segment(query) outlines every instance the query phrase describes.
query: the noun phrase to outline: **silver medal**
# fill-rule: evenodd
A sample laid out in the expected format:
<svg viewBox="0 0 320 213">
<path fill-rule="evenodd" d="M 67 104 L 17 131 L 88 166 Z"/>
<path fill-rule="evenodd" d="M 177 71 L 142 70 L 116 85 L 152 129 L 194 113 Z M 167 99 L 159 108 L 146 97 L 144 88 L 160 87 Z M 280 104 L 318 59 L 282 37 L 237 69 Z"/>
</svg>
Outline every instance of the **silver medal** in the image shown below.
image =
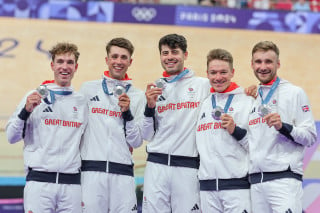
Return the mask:
<svg viewBox="0 0 320 213">
<path fill-rule="evenodd" d="M 263 117 L 271 113 L 271 107 L 265 104 L 261 105 L 260 105 L 258 109 L 258 114 L 262 117 Z"/>
<path fill-rule="evenodd" d="M 214 108 L 212 112 L 212 117 L 216 120 L 221 120 L 221 117 L 224 112 L 224 110 L 220 107 L 218 106 Z"/>
<path fill-rule="evenodd" d="M 155 83 L 157 88 L 161 88 L 164 89 L 166 82 L 162 79 L 158 79 Z"/>
<path fill-rule="evenodd" d="M 116 97 L 121 95 L 126 92 L 126 90 L 123 86 L 119 85 L 115 87 L 113 93 L 115 97 L 116 95 Z"/>
<path fill-rule="evenodd" d="M 49 92 L 49 91 L 46 85 L 41 85 L 36 89 L 39 94 L 40 94 L 41 98 L 46 98 L 48 96 Z"/>
</svg>

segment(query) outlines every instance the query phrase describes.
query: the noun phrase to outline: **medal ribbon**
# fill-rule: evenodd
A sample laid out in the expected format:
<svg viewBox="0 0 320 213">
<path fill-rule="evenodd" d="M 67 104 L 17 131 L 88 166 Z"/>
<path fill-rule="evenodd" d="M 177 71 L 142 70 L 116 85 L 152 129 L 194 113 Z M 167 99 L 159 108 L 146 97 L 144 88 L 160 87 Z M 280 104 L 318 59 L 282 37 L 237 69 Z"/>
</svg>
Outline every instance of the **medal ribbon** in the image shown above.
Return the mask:
<svg viewBox="0 0 320 213">
<path fill-rule="evenodd" d="M 228 97 L 227 101 L 224 108 L 224 113 L 228 113 L 227 112 L 231 104 L 232 100 L 234 96 L 234 94 L 230 94 Z M 214 94 L 212 96 L 212 106 L 214 110 L 216 107 L 216 102 Z"/>
<path fill-rule="evenodd" d="M 102 82 L 102 86 L 105 94 L 109 95 L 113 95 L 113 92 L 109 93 L 106 81 L 105 77 Z M 127 92 L 131 86 L 131 84 L 127 84 L 129 85 L 126 85 L 125 90 L 126 88 L 126 94 Z"/>
<path fill-rule="evenodd" d="M 189 72 L 188 68 L 187 70 L 186 68 L 183 72 L 179 73 L 176 77 L 171 80 L 167 80 L 165 77 L 164 79 L 166 82 L 171 83 L 175 82 L 179 80 Z"/>
<path fill-rule="evenodd" d="M 44 102 L 47 104 L 53 104 L 55 101 L 55 97 L 56 93 L 58 95 L 68 95 L 72 94 L 72 91 L 57 91 L 49 90 L 51 102 L 49 101 L 47 97 L 45 99 L 44 97 Z"/>
<path fill-rule="evenodd" d="M 265 99 L 263 99 L 263 92 L 261 86 L 258 91 L 262 101 L 261 104 L 263 105 L 267 104 L 270 100 L 275 91 L 278 86 L 280 82 L 280 78 L 278 76 L 276 80 L 274 83 L 273 83 L 270 89 L 270 90 L 267 95 Z"/>
</svg>

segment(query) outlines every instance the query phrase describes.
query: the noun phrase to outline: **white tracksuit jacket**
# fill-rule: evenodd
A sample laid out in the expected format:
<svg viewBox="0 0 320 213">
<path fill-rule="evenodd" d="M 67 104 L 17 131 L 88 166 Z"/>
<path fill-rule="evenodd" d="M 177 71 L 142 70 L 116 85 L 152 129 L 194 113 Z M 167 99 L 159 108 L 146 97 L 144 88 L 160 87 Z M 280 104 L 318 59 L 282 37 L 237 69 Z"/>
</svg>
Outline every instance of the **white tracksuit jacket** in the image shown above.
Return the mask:
<svg viewBox="0 0 320 213">
<path fill-rule="evenodd" d="M 246 95 L 243 88 L 239 87 L 228 92 L 222 93 L 213 92 L 203 103 L 198 118 L 196 134 L 196 142 L 200 157 L 199 179 L 203 180 L 241 178 L 245 177 L 248 173 L 249 162 L 248 151 L 248 143 L 247 136 L 244 136 L 241 140 L 237 140 L 236 138 L 229 134 L 227 130 L 221 127 L 221 120 L 215 120 L 212 116 L 213 109 L 212 104 L 212 95 L 215 95 L 216 106 L 224 107 L 230 94 L 235 94 L 228 109 L 227 114 L 233 117 L 236 126 L 246 130 L 248 126 L 248 118 L 251 107 L 253 101 L 252 97 Z"/>
<path fill-rule="evenodd" d="M 189 72 L 178 81 L 170 83 L 166 83 L 166 85 L 162 95 L 158 97 L 158 100 L 156 104 L 155 115 L 156 125 L 155 123 L 156 131 L 154 131 L 154 122 L 152 117 L 144 117 L 143 130 L 143 138 L 149 142 L 147 145 L 147 151 L 152 152 L 183 156 L 194 157 L 198 156 L 198 152 L 196 148 L 195 137 L 195 128 L 201 102 L 210 94 L 210 85 L 208 79 L 194 76 L 194 72 L 190 70 Z M 170 76 L 168 79 L 174 78 L 176 76 Z"/>
<path fill-rule="evenodd" d="M 275 91 L 269 102 L 271 106 L 272 111 L 279 114 L 283 123 L 288 124 L 284 126 L 284 131 L 287 134 L 282 134 L 273 127 L 270 129 L 263 119 L 258 115 L 258 108 L 261 104 L 261 98 L 259 95 L 255 101 L 249 119 L 249 131 L 248 138 L 249 142 L 250 164 L 249 173 L 265 172 L 282 171 L 287 170 L 289 166 L 292 171 L 299 174 L 303 174 L 303 160 L 305 147 L 310 146 L 315 143 L 317 135 L 316 132 L 315 123 L 312 114 L 309 101 L 304 91 L 300 88 L 291 84 L 287 81 L 281 79 L 278 87 Z M 269 91 L 271 86 L 259 85 L 263 90 L 263 95 L 266 96 Z M 290 135 L 293 140 L 290 139 L 284 135 Z M 293 131 L 289 131 L 291 127 Z"/>
<path fill-rule="evenodd" d="M 69 173 L 79 173 L 81 164 L 80 153 L 80 140 L 86 126 L 88 110 L 84 96 L 73 91 L 72 87 L 60 87 L 55 84 L 48 84 L 48 89 L 56 91 L 72 91 L 73 93 L 65 96 L 61 95 L 55 95 L 55 102 L 52 104 L 46 104 L 43 100 L 34 110 L 26 121 L 25 137 L 23 138 L 23 132 L 25 121 L 17 117 L 25 105 L 27 96 L 35 91 L 29 92 L 23 99 L 18 106 L 15 112 L 11 117 L 6 128 L 7 136 L 10 143 L 15 143 L 23 139 L 24 140 L 24 163 L 26 171 L 30 167 L 35 170 L 39 171 Z"/>
<path fill-rule="evenodd" d="M 84 83 L 79 91 L 86 96 L 89 106 L 89 120 L 81 145 L 81 154 L 82 160 L 112 161 L 113 162 L 125 164 L 132 164 L 133 162 L 132 156 L 129 147 L 137 148 L 141 145 L 143 141 L 141 136 L 141 132 L 139 127 L 139 123 L 142 117 L 146 101 L 143 91 L 131 86 L 127 92 L 126 92 L 130 99 L 130 110 L 134 118 L 133 120 L 126 122 L 126 126 L 124 128 L 124 122 L 120 108 L 118 105 L 118 98 L 113 95 L 109 95 L 105 94 L 102 85 L 103 79 Z M 107 83 L 108 91 L 112 92 L 115 86 L 119 84 L 125 86 L 133 82 L 130 80 L 124 80 L 120 81 L 104 76 Z"/>
</svg>

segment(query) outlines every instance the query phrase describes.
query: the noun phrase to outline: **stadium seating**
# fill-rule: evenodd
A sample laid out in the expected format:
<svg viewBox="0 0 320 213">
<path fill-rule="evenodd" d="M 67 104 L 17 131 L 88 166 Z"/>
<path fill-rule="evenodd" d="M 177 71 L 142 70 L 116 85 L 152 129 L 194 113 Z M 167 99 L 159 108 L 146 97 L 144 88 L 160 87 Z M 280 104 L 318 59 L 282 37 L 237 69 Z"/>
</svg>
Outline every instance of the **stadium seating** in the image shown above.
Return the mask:
<svg viewBox="0 0 320 213">
<path fill-rule="evenodd" d="M 310 0 L 310 5 L 311 11 L 315 12 L 319 12 L 320 10 L 320 0 Z"/>
<path fill-rule="evenodd" d="M 280 1 L 276 1 L 273 5 L 273 9 L 280 10 L 291 10 L 292 8 L 293 3 L 292 2 L 291 0 L 278 0 Z"/>
</svg>

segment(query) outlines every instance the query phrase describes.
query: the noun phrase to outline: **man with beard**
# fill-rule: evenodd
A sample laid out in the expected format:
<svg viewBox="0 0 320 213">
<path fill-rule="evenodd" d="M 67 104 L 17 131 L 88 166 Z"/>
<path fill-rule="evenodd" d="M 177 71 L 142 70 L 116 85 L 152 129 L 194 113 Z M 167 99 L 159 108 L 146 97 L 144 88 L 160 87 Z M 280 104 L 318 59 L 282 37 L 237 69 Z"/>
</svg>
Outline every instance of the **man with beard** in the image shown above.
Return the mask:
<svg viewBox="0 0 320 213">
<path fill-rule="evenodd" d="M 186 39 L 182 35 L 170 34 L 161 38 L 159 42 L 160 60 L 164 70 L 163 77 L 159 79 L 154 83 L 148 84 L 146 92 L 147 104 L 144 114 L 145 114 L 142 132 L 144 139 L 148 141 L 147 148 L 148 156 L 144 179 L 143 213 L 171 212 L 175 213 L 188 212 L 200 212 L 199 184 L 197 176 L 199 165 L 199 156 L 196 148 L 195 137 L 196 120 L 199 110 L 200 102 L 209 95 L 209 81 L 205 78 L 196 77 L 194 73 L 191 69 L 185 67 L 184 63 L 188 56 Z"/>
<path fill-rule="evenodd" d="M 258 89 L 258 96 L 253 105 L 249 119 L 249 136 L 248 134 L 250 163 L 249 170 L 249 180 L 251 184 L 251 190 L 252 208 L 254 212 L 289 212 L 302 212 L 302 196 L 303 192 L 302 185 L 304 151 L 306 147 L 311 146 L 316 140 L 316 132 L 315 123 L 313 118 L 309 101 L 304 91 L 300 88 L 279 77 L 277 72 L 280 67 L 279 53 L 279 49 L 273 42 L 267 41 L 263 41 L 256 44 L 252 50 L 252 58 L 251 65 L 255 75 L 260 82 Z"/>
</svg>

